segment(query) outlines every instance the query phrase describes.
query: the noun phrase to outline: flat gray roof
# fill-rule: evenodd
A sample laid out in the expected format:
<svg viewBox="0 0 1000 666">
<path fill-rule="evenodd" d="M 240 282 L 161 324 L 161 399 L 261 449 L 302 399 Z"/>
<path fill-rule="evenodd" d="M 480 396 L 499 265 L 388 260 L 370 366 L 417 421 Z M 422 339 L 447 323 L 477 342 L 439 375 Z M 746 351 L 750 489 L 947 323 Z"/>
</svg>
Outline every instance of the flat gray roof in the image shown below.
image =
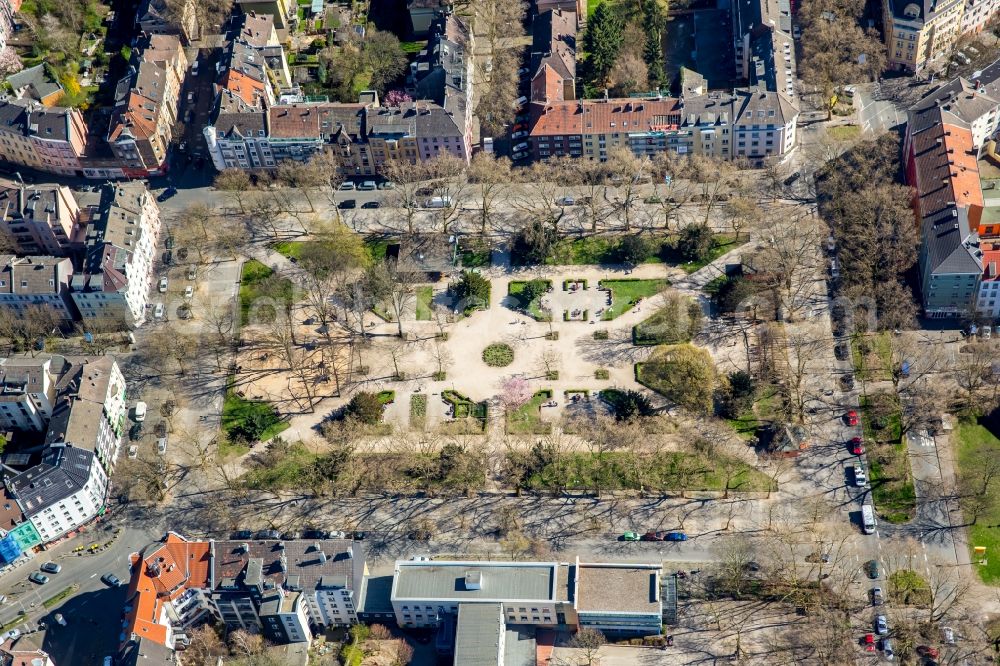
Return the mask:
<svg viewBox="0 0 1000 666">
<path fill-rule="evenodd" d="M 579 563 L 576 570 L 577 586 L 576 609 L 582 612 L 603 612 L 647 614 L 660 613 L 662 609 L 659 594 L 659 575 L 662 570 L 660 565 Z"/>
<path fill-rule="evenodd" d="M 506 639 L 502 603 L 463 603 L 459 605 L 454 658 L 454 663 L 463 666 L 496 666 L 501 645 Z"/>
<path fill-rule="evenodd" d="M 397 561 L 392 599 L 424 599 L 469 601 L 508 600 L 553 600 L 558 564 L 553 562 L 523 563 L 452 561 Z M 479 589 L 470 589 L 466 584 L 466 577 L 468 573 L 481 574 Z"/>
</svg>

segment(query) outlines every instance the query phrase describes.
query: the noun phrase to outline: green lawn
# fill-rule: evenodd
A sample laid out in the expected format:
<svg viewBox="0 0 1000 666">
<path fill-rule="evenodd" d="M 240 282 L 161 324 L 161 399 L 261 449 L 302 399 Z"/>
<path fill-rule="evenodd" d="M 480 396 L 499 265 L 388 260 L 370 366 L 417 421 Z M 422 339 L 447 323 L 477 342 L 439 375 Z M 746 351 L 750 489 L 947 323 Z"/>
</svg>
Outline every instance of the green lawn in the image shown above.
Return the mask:
<svg viewBox="0 0 1000 666">
<path fill-rule="evenodd" d="M 606 490 L 691 491 L 705 490 L 718 491 L 727 489 L 737 491 L 765 491 L 774 486 L 768 476 L 741 461 L 723 456 L 680 452 L 667 452 L 652 457 L 623 452 L 602 453 L 570 453 L 559 456 L 540 469 L 530 470 L 522 486 L 537 490 L 550 490 L 554 489 L 581 490 L 600 488 Z M 526 455 L 512 452 L 511 456 Z"/>
<path fill-rule="evenodd" d="M 371 236 L 365 238 L 364 244 L 369 257 L 373 261 L 377 261 L 385 259 L 388 247 L 392 243 L 391 239 Z"/>
<path fill-rule="evenodd" d="M 427 42 L 423 41 L 401 41 L 400 45 L 404 53 L 411 54 L 417 54 L 427 46 Z"/>
<path fill-rule="evenodd" d="M 284 488 L 300 486 L 307 472 L 319 455 L 311 452 L 301 442 L 290 445 L 287 455 L 282 456 L 275 466 L 257 467 L 247 472 L 242 478 L 243 483 L 249 488 L 264 490 L 276 490 Z"/>
<path fill-rule="evenodd" d="M 565 237 L 557 241 L 545 262 L 548 265 L 606 265 L 623 263 L 620 248 L 622 235 L 594 235 L 578 237 Z M 674 246 L 676 235 L 661 235 L 641 235 L 646 242 L 647 250 L 640 263 L 664 263 L 677 266 L 689 273 L 696 271 L 738 246 L 733 235 L 723 234 L 715 234 L 712 248 L 707 257 L 698 262 L 688 262 L 678 254 Z"/>
<path fill-rule="evenodd" d="M 492 249 L 488 240 L 480 238 L 473 238 L 469 239 L 463 239 L 459 246 L 462 268 L 479 268 L 491 266 L 492 254 Z"/>
<path fill-rule="evenodd" d="M 856 125 L 838 125 L 827 129 L 828 135 L 833 139 L 839 141 L 846 141 L 855 139 L 860 136 L 860 127 Z"/>
<path fill-rule="evenodd" d="M 891 393 L 879 393 L 860 397 L 861 416 L 869 467 L 869 481 L 876 510 L 884 521 L 896 524 L 908 522 L 915 515 L 916 503 L 915 490 L 905 441 L 902 437 L 898 398 Z M 890 400 L 890 408 L 890 413 L 880 424 L 874 414 L 876 401 Z"/>
<path fill-rule="evenodd" d="M 289 259 L 300 259 L 302 250 L 307 241 L 283 241 L 274 244 L 273 248 L 275 251 Z"/>
<path fill-rule="evenodd" d="M 642 298 L 646 298 L 657 294 L 669 285 L 669 281 L 665 279 L 634 280 L 624 279 L 622 280 L 600 280 L 599 287 L 612 291 L 612 305 L 603 312 L 602 319 L 607 320 L 614 319 L 630 309 Z"/>
<path fill-rule="evenodd" d="M 888 332 L 866 334 L 855 334 L 851 340 L 851 349 L 853 363 L 858 379 L 864 381 L 887 381 L 892 379 L 892 350 Z"/>
<path fill-rule="evenodd" d="M 283 431 L 289 427 L 288 422 L 279 418 L 272 405 L 266 402 L 248 400 L 238 396 L 232 388 L 226 392 L 223 408 L 222 419 L 222 429 L 227 432 L 242 424 L 254 414 L 265 422 L 270 424 L 263 432 L 259 441 L 267 441 Z"/>
<path fill-rule="evenodd" d="M 433 286 L 419 286 L 416 291 L 416 319 L 422 321 L 430 321 L 432 317 Z"/>
<path fill-rule="evenodd" d="M 597 7 L 603 0 L 587 0 L 587 15 L 589 16 L 593 14 Z"/>
<path fill-rule="evenodd" d="M 732 235 L 726 234 L 714 234 L 712 247 L 707 256 L 697 261 L 687 261 L 677 253 L 672 244 L 665 244 L 660 252 L 661 260 L 665 263 L 677 266 L 689 274 L 699 270 L 740 245 Z"/>
<path fill-rule="evenodd" d="M 970 555 L 975 563 L 972 547 L 985 546 L 987 563 L 984 567 L 974 563 L 982 582 L 993 585 L 1000 585 L 1000 519 L 1000 505 L 987 514 L 979 517 L 975 524 L 968 527 Z M 953 434 L 956 445 L 958 473 L 967 472 L 980 464 L 978 457 L 974 453 L 979 447 L 986 446 L 995 450 L 995 455 L 1000 456 L 1000 441 L 987 427 L 975 422 L 963 420 L 958 423 Z"/>
<path fill-rule="evenodd" d="M 749 440 L 756 434 L 758 430 L 783 417 L 780 412 L 781 404 L 781 394 L 778 387 L 769 385 L 764 387 L 760 391 L 760 395 L 752 407 L 734 419 L 726 419 L 726 423 L 732 428 L 741 439 Z"/>
<path fill-rule="evenodd" d="M 269 294 L 265 294 L 262 288 L 267 280 L 274 274 L 271 268 L 256 260 L 249 260 L 243 266 L 241 275 L 240 288 L 241 325 L 248 325 L 251 311 L 257 299 L 266 296 L 274 296 L 278 301 L 291 299 L 293 284 L 289 279 L 282 278 L 274 285 L 275 289 Z"/>
<path fill-rule="evenodd" d="M 477 434 L 485 431 L 488 413 L 488 405 L 486 401 L 480 402 L 474 402 L 464 395 L 452 390 L 444 390 L 441 394 L 442 398 L 452 406 L 453 420 L 441 424 L 441 431 L 447 434 Z"/>
<path fill-rule="evenodd" d="M 553 392 L 547 388 L 535 393 L 531 399 L 508 416 L 507 423 L 507 433 L 512 434 L 547 434 L 551 432 L 552 424 L 541 420 L 540 415 L 542 404 L 552 399 Z"/>
<path fill-rule="evenodd" d="M 550 315 L 540 309 L 540 297 L 534 298 L 528 303 L 524 294 L 525 286 L 530 283 L 526 281 L 510 281 L 508 288 L 508 294 L 516 299 L 520 308 L 538 321 L 548 321 Z M 547 288 L 551 289 L 552 285 L 551 281 L 547 280 L 538 280 L 545 283 Z"/>
</svg>

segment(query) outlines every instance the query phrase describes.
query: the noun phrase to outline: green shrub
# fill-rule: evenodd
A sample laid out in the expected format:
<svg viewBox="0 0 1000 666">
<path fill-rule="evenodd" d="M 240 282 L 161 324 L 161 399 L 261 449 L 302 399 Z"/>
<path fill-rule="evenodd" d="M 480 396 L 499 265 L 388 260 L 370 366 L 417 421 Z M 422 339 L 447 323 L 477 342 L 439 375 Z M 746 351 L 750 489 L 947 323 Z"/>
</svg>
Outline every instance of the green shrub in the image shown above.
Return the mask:
<svg viewBox="0 0 1000 666">
<path fill-rule="evenodd" d="M 353 396 L 346 409 L 346 415 L 356 418 L 363 423 L 371 425 L 381 422 L 383 410 L 383 402 L 378 395 L 368 392 L 359 392 Z"/>
<path fill-rule="evenodd" d="M 596 340 L 609 340 L 609 332 L 606 330 L 597 330 L 593 332 L 593 338 Z"/>
<path fill-rule="evenodd" d="M 504 367 L 511 364 L 514 359 L 514 352 L 510 345 L 503 343 L 495 343 L 488 346 L 483 350 L 482 357 L 483 361 L 489 366 L 494 367 Z"/>
<path fill-rule="evenodd" d="M 606 369 L 600 368 L 602 369 L 597 369 L 594 373 L 595 379 L 602 380 L 608 380 L 610 377 L 609 371 Z"/>
</svg>

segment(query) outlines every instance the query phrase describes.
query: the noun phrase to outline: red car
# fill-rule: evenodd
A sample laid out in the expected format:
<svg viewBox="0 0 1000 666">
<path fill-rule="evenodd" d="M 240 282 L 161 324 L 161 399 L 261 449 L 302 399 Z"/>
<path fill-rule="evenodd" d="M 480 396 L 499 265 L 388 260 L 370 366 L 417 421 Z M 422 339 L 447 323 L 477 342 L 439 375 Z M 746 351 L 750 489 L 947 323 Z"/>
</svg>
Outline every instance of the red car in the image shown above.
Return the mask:
<svg viewBox="0 0 1000 666">
<path fill-rule="evenodd" d="M 854 426 L 858 425 L 858 416 L 856 410 L 849 410 L 845 416 L 846 421 L 849 426 Z"/>
<path fill-rule="evenodd" d="M 876 646 L 875 641 L 873 634 L 865 634 L 862 640 L 862 643 L 866 651 L 873 652 L 876 650 Z"/>
<path fill-rule="evenodd" d="M 918 655 L 935 659 L 939 657 L 939 651 L 935 648 L 930 646 L 922 645 L 915 648 Z"/>
<path fill-rule="evenodd" d="M 851 439 L 849 445 L 849 449 L 852 454 L 859 456 L 864 454 L 863 441 L 861 437 L 855 437 Z"/>
<path fill-rule="evenodd" d="M 640 540 L 645 541 L 663 541 L 665 538 L 666 532 L 662 531 L 649 531 L 640 537 Z"/>
</svg>

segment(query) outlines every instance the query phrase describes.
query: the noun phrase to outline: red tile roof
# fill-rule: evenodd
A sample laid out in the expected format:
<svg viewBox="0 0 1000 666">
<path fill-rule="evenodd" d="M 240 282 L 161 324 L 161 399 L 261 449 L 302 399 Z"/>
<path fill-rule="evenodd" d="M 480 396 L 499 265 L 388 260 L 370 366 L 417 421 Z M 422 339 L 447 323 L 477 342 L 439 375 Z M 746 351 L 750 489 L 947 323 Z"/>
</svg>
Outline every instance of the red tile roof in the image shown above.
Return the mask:
<svg viewBox="0 0 1000 666">
<path fill-rule="evenodd" d="M 220 86 L 225 89 L 229 90 L 240 97 L 243 101 L 250 105 L 257 105 L 258 99 L 265 96 L 265 84 L 232 68 L 228 68 L 225 72 L 220 82 Z"/>
<path fill-rule="evenodd" d="M 618 99 L 562 102 L 549 104 L 532 104 L 532 136 L 578 134 L 597 134 L 643 132 L 670 129 L 679 124 L 681 111 L 680 100 L 670 98 L 659 100 L 637 99 Z"/>
</svg>

